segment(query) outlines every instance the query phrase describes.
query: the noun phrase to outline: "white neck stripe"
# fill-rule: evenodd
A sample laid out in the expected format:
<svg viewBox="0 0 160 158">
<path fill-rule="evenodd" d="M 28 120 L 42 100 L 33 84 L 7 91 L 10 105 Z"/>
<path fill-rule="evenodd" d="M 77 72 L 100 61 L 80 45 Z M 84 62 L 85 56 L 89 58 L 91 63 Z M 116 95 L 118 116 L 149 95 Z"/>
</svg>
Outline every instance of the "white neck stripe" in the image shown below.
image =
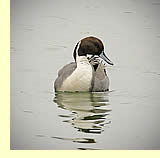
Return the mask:
<svg viewBox="0 0 160 158">
<path fill-rule="evenodd" d="M 76 57 L 78 54 L 78 50 L 80 46 L 81 42 L 80 40 L 78 43 L 78 45 L 76 49 Z"/>
</svg>

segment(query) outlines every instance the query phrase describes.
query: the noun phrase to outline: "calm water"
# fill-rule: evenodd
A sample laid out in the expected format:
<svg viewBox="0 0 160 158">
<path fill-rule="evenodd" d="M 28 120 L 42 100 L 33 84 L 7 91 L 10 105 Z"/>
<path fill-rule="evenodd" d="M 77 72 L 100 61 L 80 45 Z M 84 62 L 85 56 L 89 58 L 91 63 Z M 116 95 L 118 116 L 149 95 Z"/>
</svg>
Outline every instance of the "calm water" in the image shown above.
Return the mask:
<svg viewBox="0 0 160 158">
<path fill-rule="evenodd" d="M 88 149 L 160 149 L 160 96 L 160 23 L 159 19 L 160 11 L 160 0 L 98 0 L 65 1 L 57 0 L 22 1 L 15 0 L 11 0 L 11 149 L 79 149 L 83 150 Z M 109 79 L 110 77 L 110 92 L 106 93 L 59 93 L 55 94 L 53 90 L 53 83 L 56 78 L 58 70 L 65 64 L 73 61 L 72 54 L 75 44 L 82 38 L 91 35 L 98 37 L 104 42 L 106 53 L 115 65 L 107 68 Z"/>
</svg>

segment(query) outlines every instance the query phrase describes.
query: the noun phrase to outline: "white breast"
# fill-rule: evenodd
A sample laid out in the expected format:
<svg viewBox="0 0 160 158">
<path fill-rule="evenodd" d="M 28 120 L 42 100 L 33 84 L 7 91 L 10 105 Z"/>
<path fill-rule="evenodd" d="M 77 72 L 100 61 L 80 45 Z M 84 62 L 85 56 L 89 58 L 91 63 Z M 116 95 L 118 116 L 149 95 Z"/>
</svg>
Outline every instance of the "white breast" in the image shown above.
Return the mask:
<svg viewBox="0 0 160 158">
<path fill-rule="evenodd" d="M 85 57 L 79 57 L 77 61 L 77 67 L 73 73 L 65 80 L 64 81 L 60 89 L 60 91 L 89 91 L 90 87 L 91 87 L 92 75 L 92 68 L 88 61 L 89 60 Z"/>
</svg>

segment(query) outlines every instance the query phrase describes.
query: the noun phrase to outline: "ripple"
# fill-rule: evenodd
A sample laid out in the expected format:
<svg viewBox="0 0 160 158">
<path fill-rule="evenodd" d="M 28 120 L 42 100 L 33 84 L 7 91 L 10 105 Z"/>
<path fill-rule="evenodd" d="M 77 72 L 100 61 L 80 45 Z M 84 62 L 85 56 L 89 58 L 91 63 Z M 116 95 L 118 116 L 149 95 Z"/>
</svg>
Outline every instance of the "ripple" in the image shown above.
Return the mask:
<svg viewBox="0 0 160 158">
<path fill-rule="evenodd" d="M 122 13 L 131 14 L 135 12 L 130 11 L 126 11 Z"/>
<path fill-rule="evenodd" d="M 63 118 L 62 122 L 71 124 L 73 128 L 77 129 L 78 132 L 89 133 L 96 134 L 100 134 L 104 131 L 103 128 L 105 125 L 109 125 L 111 122 L 109 118 L 110 112 L 112 111 L 109 107 L 110 103 L 109 105 L 108 93 L 56 93 L 54 98 L 54 102 L 57 103 L 58 107 L 62 109 L 66 110 L 67 114 L 61 114 L 57 115 L 62 118 Z M 68 111 L 70 112 L 68 115 Z"/>
<path fill-rule="evenodd" d="M 25 113 L 34 113 L 32 111 L 28 110 L 24 110 Z"/>
<path fill-rule="evenodd" d="M 34 136 L 38 137 L 47 137 L 45 135 L 37 134 L 37 135 Z"/>
<path fill-rule="evenodd" d="M 55 137 L 51 137 L 51 138 L 63 140 L 67 141 L 71 141 L 75 143 L 96 143 L 96 141 L 94 139 L 90 138 L 69 138 Z"/>
<path fill-rule="evenodd" d="M 76 149 L 83 150 L 104 150 L 102 149 L 90 148 L 86 148 L 80 147 Z"/>
<path fill-rule="evenodd" d="M 158 2 L 153 2 L 152 5 L 156 5 L 156 6 L 160 5 L 160 3 Z"/>
</svg>

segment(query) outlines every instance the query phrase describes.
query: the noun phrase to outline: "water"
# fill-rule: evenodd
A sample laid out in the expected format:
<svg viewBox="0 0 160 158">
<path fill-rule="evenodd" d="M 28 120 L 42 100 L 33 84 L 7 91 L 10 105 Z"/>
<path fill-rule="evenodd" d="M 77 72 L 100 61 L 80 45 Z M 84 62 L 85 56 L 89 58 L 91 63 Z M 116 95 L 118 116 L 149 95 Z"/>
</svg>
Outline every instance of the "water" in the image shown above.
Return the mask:
<svg viewBox="0 0 160 158">
<path fill-rule="evenodd" d="M 160 91 L 160 46 L 160 23 L 159 19 L 160 11 L 160 1 L 156 0 L 145 1 L 127 0 L 116 1 L 110 0 L 103 0 L 95 1 L 91 0 L 73 1 L 50 0 L 44 1 L 24 1 L 12 0 L 11 3 L 11 149 L 78 149 L 82 150 L 89 149 L 160 149 L 160 125 L 159 127 L 160 118 L 159 114 L 160 108 L 160 101 L 159 97 Z M 105 45 L 105 52 L 115 65 L 107 68 L 109 79 L 110 77 L 110 92 L 106 93 L 59 93 L 55 94 L 53 90 L 53 83 L 56 78 L 58 70 L 65 64 L 73 61 L 72 54 L 75 45 L 80 38 L 93 35 L 101 39 Z"/>
</svg>

